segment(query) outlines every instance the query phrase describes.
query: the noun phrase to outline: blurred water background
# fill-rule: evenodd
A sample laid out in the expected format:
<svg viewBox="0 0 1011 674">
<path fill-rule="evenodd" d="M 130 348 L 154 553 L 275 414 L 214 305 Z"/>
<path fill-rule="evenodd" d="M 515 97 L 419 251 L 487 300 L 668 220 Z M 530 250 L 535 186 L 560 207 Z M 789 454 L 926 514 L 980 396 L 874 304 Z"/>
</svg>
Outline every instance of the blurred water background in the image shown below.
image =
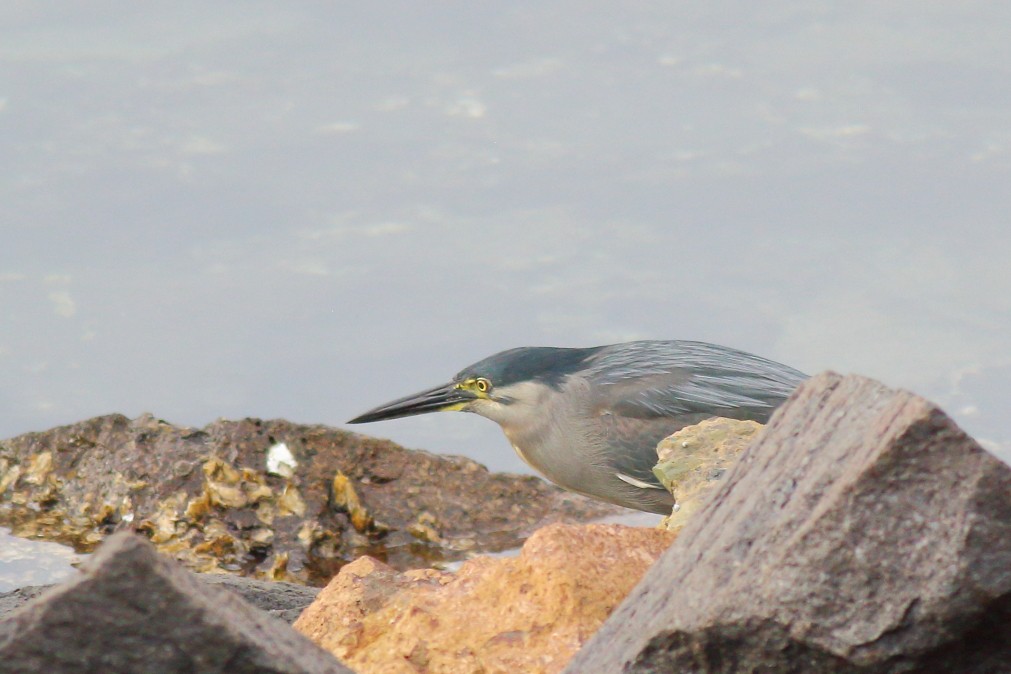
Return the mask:
<svg viewBox="0 0 1011 674">
<path fill-rule="evenodd" d="M 463 366 L 501 349 L 524 345 L 586 346 L 642 338 L 701 339 L 746 349 L 813 373 L 827 369 L 865 374 L 932 398 L 1005 461 L 1011 457 L 1011 4 L 998 2 L 822 2 L 614 3 L 522 0 L 512 3 L 242 3 L 7 2 L 0 13 L 0 438 L 109 413 L 153 413 L 175 424 L 202 425 L 216 418 L 254 416 L 336 425 L 378 403 L 445 381 Z M 471 415 L 445 413 L 357 428 L 413 447 L 472 456 L 495 470 L 527 471 L 493 423 Z"/>
</svg>

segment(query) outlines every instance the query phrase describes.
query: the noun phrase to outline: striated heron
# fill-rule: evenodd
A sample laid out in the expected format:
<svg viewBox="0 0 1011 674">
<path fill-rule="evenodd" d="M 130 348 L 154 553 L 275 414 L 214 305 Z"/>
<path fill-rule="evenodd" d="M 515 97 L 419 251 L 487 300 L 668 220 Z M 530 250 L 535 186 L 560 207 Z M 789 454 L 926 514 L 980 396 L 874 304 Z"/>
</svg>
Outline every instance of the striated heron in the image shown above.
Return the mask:
<svg viewBox="0 0 1011 674">
<path fill-rule="evenodd" d="M 531 467 L 561 487 L 625 507 L 669 515 L 674 500 L 652 474 L 658 442 L 675 431 L 713 416 L 764 422 L 807 375 L 781 364 L 731 348 L 694 341 L 636 341 L 588 348 L 522 347 L 500 352 L 463 369 L 449 383 L 382 405 L 349 421 L 356 424 L 439 411 L 465 411 L 477 413 L 498 423 L 519 456 Z"/>
</svg>

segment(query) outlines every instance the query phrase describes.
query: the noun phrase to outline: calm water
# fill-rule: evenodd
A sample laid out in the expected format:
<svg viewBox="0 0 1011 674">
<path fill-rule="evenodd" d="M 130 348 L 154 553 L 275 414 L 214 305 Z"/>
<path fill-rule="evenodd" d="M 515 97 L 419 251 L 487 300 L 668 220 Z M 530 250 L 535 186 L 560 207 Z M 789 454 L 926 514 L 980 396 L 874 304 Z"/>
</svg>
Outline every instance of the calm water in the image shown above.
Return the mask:
<svg viewBox="0 0 1011 674">
<path fill-rule="evenodd" d="M 41 541 L 32 541 L 12 536 L 6 528 L 0 528 L 0 594 L 26 586 L 59 583 L 74 578 L 77 574 L 75 566 L 87 556 L 76 554 L 68 547 L 54 543 Z"/>
<path fill-rule="evenodd" d="M 0 11 L 0 322 L 0 438 L 115 411 L 134 416 L 146 410 L 174 423 L 201 425 L 217 417 L 262 416 L 336 425 L 376 404 L 444 381 L 464 365 L 504 348 L 522 345 L 590 345 L 639 338 L 698 338 L 754 351 L 812 373 L 826 369 L 866 374 L 931 397 L 1006 459 L 1011 457 L 1011 3 L 803 3 L 774 1 L 661 6 L 650 3 L 519 2 L 464 5 L 190 2 L 159 6 L 106 2 L 7 3 Z M 475 457 L 496 469 L 525 471 L 493 423 L 457 413 L 356 428 L 412 446 Z"/>
</svg>

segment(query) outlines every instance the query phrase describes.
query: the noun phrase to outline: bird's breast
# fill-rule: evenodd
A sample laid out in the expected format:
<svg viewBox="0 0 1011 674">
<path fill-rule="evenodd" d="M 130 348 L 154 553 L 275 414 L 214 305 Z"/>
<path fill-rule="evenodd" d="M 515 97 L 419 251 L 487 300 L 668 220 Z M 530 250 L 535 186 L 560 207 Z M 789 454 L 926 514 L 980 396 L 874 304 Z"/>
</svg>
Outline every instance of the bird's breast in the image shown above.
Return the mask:
<svg viewBox="0 0 1011 674">
<path fill-rule="evenodd" d="M 504 434 L 519 457 L 534 470 L 556 484 L 575 491 L 582 491 L 584 480 L 581 476 L 593 471 L 592 463 L 585 454 L 586 443 L 580 442 L 575 434 L 550 426 L 520 429 L 503 425 Z"/>
<path fill-rule="evenodd" d="M 501 427 L 508 441 L 518 456 L 530 467 L 538 471 L 539 467 L 533 464 L 524 448 L 525 446 L 522 436 L 514 427 L 508 426 L 503 424 Z"/>
<path fill-rule="evenodd" d="M 531 463 L 523 449 L 519 445 L 514 442 L 510 441 L 512 447 L 518 456 L 529 466 L 537 470 L 538 468 Z"/>
</svg>

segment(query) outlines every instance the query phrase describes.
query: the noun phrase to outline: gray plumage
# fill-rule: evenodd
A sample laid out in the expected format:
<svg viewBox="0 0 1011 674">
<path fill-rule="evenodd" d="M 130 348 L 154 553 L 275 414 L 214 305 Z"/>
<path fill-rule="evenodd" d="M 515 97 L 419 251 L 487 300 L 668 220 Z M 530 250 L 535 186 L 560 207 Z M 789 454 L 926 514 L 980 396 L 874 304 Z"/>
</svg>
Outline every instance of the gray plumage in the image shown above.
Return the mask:
<svg viewBox="0 0 1011 674">
<path fill-rule="evenodd" d="M 531 466 L 561 487 L 624 506 L 656 513 L 669 513 L 674 500 L 653 475 L 657 442 L 680 428 L 714 416 L 764 422 L 807 375 L 779 363 L 726 347 L 691 341 L 639 341 L 591 348 L 524 347 L 501 352 L 463 369 L 449 384 L 388 403 L 350 421 L 360 423 L 446 409 L 475 412 L 498 422 L 518 454 Z"/>
</svg>

